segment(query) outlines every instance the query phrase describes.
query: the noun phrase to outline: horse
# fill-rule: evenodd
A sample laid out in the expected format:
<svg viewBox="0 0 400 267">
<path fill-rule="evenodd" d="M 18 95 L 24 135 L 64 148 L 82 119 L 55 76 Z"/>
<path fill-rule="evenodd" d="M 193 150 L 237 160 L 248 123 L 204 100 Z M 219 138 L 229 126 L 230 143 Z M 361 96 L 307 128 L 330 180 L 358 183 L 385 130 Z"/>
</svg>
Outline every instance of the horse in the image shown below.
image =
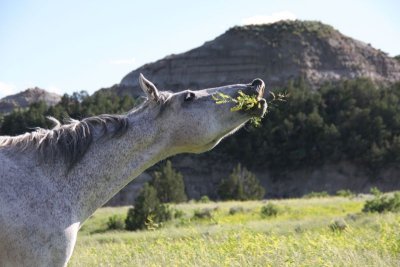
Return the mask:
<svg viewBox="0 0 400 267">
<path fill-rule="evenodd" d="M 33 132 L 15 136 L 0 136 L 0 266 L 66 266 L 72 254 L 77 238 L 77 234 L 83 222 L 132 180 L 154 164 L 168 157 L 181 153 L 200 153 L 212 149 L 224 138 L 237 131 L 253 116 L 264 116 L 268 104 L 263 97 L 265 85 L 261 79 L 254 79 L 250 84 L 236 84 L 194 91 L 186 90 L 174 93 L 166 91 L 159 91 L 153 83 L 140 74 L 138 83 L 148 97 L 142 104 L 123 115 L 102 115 L 86 118 L 79 121 L 71 119 L 63 125 L 52 117 L 55 125 L 52 129 L 37 129 Z M 260 107 L 245 111 L 231 112 L 233 104 L 217 105 L 212 95 L 220 93 L 236 98 L 239 91 L 256 96 Z"/>
</svg>

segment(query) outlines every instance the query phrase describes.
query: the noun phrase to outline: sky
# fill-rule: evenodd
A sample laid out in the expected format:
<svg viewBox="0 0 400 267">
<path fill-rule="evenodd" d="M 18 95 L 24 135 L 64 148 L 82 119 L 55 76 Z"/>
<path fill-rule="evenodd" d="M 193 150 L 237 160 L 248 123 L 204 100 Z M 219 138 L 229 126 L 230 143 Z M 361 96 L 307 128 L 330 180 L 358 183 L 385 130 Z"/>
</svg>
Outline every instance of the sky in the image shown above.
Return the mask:
<svg viewBox="0 0 400 267">
<path fill-rule="evenodd" d="M 38 0 L 0 0 L 0 98 L 36 86 L 60 94 L 85 90 L 91 93 L 97 90 L 120 82 L 126 74 L 144 64 L 156 61 L 168 55 L 185 52 L 217 37 L 233 26 L 258 23 L 271 23 L 284 19 L 317 20 L 331 25 L 344 34 L 367 43 L 386 52 L 391 56 L 400 55 L 400 0 L 338 0 L 332 1 L 310 0 L 282 0 L 278 1 L 260 0 L 211 0 L 193 1 L 183 0 L 153 1 L 117 0 L 113 1 L 93 0 L 70 0 L 66 1 Z"/>
</svg>

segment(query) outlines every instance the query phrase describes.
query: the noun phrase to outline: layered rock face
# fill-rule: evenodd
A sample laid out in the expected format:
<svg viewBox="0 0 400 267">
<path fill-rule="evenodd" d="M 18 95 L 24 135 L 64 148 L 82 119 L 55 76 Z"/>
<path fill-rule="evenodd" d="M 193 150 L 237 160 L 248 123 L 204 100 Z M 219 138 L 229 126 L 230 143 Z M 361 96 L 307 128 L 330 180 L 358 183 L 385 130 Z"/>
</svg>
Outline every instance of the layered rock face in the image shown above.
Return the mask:
<svg viewBox="0 0 400 267">
<path fill-rule="evenodd" d="M 400 80 L 400 66 L 399 61 L 365 43 L 355 40 L 342 34 L 330 26 L 315 21 L 284 21 L 273 24 L 245 26 L 232 28 L 214 40 L 207 42 L 202 46 L 181 54 L 171 55 L 153 63 L 147 64 L 131 72 L 122 79 L 120 86 L 130 90 L 119 90 L 119 94 L 141 95 L 137 80 L 140 72 L 149 77 L 160 89 L 177 91 L 189 88 L 194 90 L 234 83 L 247 83 L 257 77 L 262 78 L 269 87 L 280 87 L 286 85 L 289 80 L 297 79 L 301 77 L 315 89 L 326 82 L 363 77 L 367 77 L 378 83 L 386 84 Z"/>
<path fill-rule="evenodd" d="M 56 104 L 61 100 L 61 96 L 57 94 L 48 92 L 42 89 L 35 87 L 36 88 L 31 88 L 17 94 L 8 96 L 0 99 L 0 113 L 9 113 L 18 108 L 27 108 L 30 104 L 35 103 L 40 101 L 44 101 L 48 106 L 52 106 Z"/>
</svg>

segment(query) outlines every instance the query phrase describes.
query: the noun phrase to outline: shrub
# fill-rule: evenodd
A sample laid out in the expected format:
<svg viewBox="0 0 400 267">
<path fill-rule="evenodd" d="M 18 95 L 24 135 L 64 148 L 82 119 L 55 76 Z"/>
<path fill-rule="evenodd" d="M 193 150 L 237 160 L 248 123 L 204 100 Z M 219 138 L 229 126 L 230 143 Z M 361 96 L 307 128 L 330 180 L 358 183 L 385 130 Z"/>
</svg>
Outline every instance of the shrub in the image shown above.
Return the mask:
<svg viewBox="0 0 400 267">
<path fill-rule="evenodd" d="M 296 225 L 294 229 L 294 230 L 296 233 L 300 233 L 304 232 L 304 230 L 302 226 L 300 225 Z"/>
<path fill-rule="evenodd" d="M 196 210 L 195 209 L 193 218 L 198 219 L 211 219 L 212 217 L 212 213 L 213 209 L 209 208 L 205 208 L 200 210 Z"/>
<path fill-rule="evenodd" d="M 343 189 L 342 190 L 338 190 L 336 193 L 337 196 L 346 197 L 350 197 L 348 198 L 354 197 L 354 193 L 350 190 L 346 189 L 347 190 Z"/>
<path fill-rule="evenodd" d="M 242 167 L 240 162 L 233 170 L 228 179 L 223 179 L 218 189 L 218 193 L 221 199 L 226 200 L 251 200 L 262 199 L 265 193 L 265 189 L 260 185 L 259 181 L 253 173 Z"/>
<path fill-rule="evenodd" d="M 168 160 L 164 166 L 160 170 L 153 173 L 153 180 L 151 184 L 153 185 L 157 192 L 157 196 L 162 203 L 178 203 L 187 201 L 187 196 L 185 192 L 185 187 L 182 174 L 173 169 L 171 161 Z"/>
<path fill-rule="evenodd" d="M 349 213 L 348 215 L 347 213 L 346 219 L 354 221 L 360 220 L 358 219 L 362 218 L 363 214 L 361 213 Z"/>
<path fill-rule="evenodd" d="M 392 197 L 385 195 L 380 191 L 376 188 L 372 188 L 370 192 L 374 194 L 374 198 L 370 200 L 367 200 L 364 206 L 362 211 L 365 212 L 376 212 L 380 213 L 387 212 L 399 212 L 400 210 L 400 194 L 399 192 L 395 193 Z"/>
<path fill-rule="evenodd" d="M 181 210 L 175 209 L 174 210 L 173 214 L 174 212 L 174 218 L 180 218 L 184 217 L 185 213 Z"/>
<path fill-rule="evenodd" d="M 329 225 L 329 228 L 334 232 L 339 232 L 344 231 L 347 227 L 347 226 L 346 222 L 342 219 L 338 219 L 334 221 Z"/>
<path fill-rule="evenodd" d="M 199 200 L 198 202 L 201 203 L 209 203 L 210 201 L 209 197 L 207 195 L 203 195 Z"/>
<path fill-rule="evenodd" d="M 233 215 L 237 213 L 242 213 L 244 212 L 244 208 L 240 206 L 234 206 L 236 207 L 231 207 L 229 210 L 229 214 L 232 215 Z"/>
<path fill-rule="evenodd" d="M 278 212 L 278 206 L 272 203 L 268 203 L 268 204 L 262 207 L 261 210 L 261 216 L 264 217 L 273 217 L 277 216 Z"/>
<path fill-rule="evenodd" d="M 154 187 L 146 183 L 138 197 L 136 198 L 134 207 L 128 210 L 128 215 L 125 221 L 127 231 L 128 230 L 132 230 L 145 229 L 147 224 L 152 223 L 158 223 L 166 221 L 172 219 L 172 212 L 168 205 L 160 204 L 159 198 L 158 200 L 157 196 L 157 192 Z M 148 221 L 151 220 L 151 222 Z"/>
<path fill-rule="evenodd" d="M 107 225 L 107 229 L 110 230 L 121 230 L 125 228 L 125 224 L 122 218 L 116 215 L 115 215 L 108 217 Z"/>
<path fill-rule="evenodd" d="M 378 197 L 382 195 L 382 193 L 377 187 L 373 187 L 370 189 L 370 193 L 374 195 L 376 197 Z"/>
<path fill-rule="evenodd" d="M 313 191 L 309 193 L 304 195 L 303 198 L 318 198 L 329 197 L 329 193 L 328 195 L 327 191 L 315 192 Z"/>
<path fill-rule="evenodd" d="M 172 219 L 175 213 L 168 205 L 164 204 L 161 204 L 157 206 L 154 212 L 155 221 L 160 222 L 164 222 Z"/>
</svg>

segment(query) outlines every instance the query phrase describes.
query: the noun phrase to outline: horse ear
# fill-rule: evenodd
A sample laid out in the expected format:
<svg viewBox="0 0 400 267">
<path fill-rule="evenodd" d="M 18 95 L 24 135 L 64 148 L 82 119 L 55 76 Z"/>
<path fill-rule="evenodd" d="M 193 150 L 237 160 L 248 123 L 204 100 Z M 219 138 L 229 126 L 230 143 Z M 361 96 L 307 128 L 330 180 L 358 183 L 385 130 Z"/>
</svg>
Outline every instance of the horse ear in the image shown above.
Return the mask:
<svg viewBox="0 0 400 267">
<path fill-rule="evenodd" d="M 139 82 L 140 86 L 142 89 L 146 94 L 149 99 L 156 101 L 158 101 L 160 97 L 159 91 L 153 83 L 146 79 L 142 73 L 140 73 L 139 78 Z"/>
</svg>

